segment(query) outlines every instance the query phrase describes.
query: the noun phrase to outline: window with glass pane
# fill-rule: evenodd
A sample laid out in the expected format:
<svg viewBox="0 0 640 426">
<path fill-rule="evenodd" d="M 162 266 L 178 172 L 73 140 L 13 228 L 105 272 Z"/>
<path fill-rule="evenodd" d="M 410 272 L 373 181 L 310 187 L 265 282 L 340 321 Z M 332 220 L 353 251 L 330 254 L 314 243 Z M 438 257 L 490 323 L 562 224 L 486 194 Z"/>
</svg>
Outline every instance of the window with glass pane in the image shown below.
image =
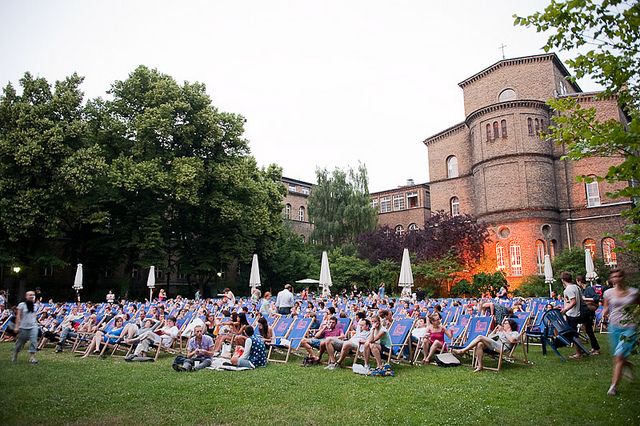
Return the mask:
<svg viewBox="0 0 640 426">
<path fill-rule="evenodd" d="M 589 239 L 584 240 L 583 245 L 584 250 L 588 250 L 590 251 L 593 258 L 595 259 L 596 255 L 596 244 L 595 240 L 589 238 Z"/>
<path fill-rule="evenodd" d="M 586 189 L 587 205 L 589 207 L 593 207 L 602 205 L 600 199 L 598 182 L 594 180 L 585 184 Z"/>
<path fill-rule="evenodd" d="M 388 197 L 382 197 L 380 200 L 380 212 L 383 213 L 390 212 L 391 210 L 391 197 L 386 196 Z"/>
<path fill-rule="evenodd" d="M 376 198 L 371 200 L 371 207 L 375 209 L 376 208 L 378 207 L 378 199 Z"/>
<path fill-rule="evenodd" d="M 449 178 L 453 178 L 458 177 L 458 162 L 456 157 L 454 156 L 450 156 L 447 160 L 447 177 Z"/>
<path fill-rule="evenodd" d="M 602 243 L 603 259 L 606 265 L 612 267 L 617 265 L 617 258 L 615 250 L 614 252 L 615 246 L 615 242 L 613 238 L 608 237 L 603 239 Z"/>
<path fill-rule="evenodd" d="M 501 120 L 501 126 L 502 138 L 506 138 L 508 136 L 507 129 L 507 123 L 505 119 Z"/>
<path fill-rule="evenodd" d="M 452 197 L 450 201 L 450 212 L 451 216 L 456 216 L 460 215 L 460 205 L 458 197 Z"/>
<path fill-rule="evenodd" d="M 299 221 L 305 221 L 305 209 L 302 205 L 299 209 Z"/>
<path fill-rule="evenodd" d="M 515 242 L 511 242 L 509 248 L 510 253 L 511 275 L 514 276 L 522 276 L 522 267 L 521 252 L 520 245 Z"/>
<path fill-rule="evenodd" d="M 544 273 L 544 258 L 546 253 L 544 241 L 540 240 L 536 240 L 536 257 L 537 271 L 538 275 L 543 275 Z"/>
<path fill-rule="evenodd" d="M 291 217 L 291 206 L 290 204 L 286 204 L 285 209 L 285 217 L 286 219 L 290 219 Z"/>
<path fill-rule="evenodd" d="M 415 192 L 408 192 L 407 195 L 407 200 L 408 208 L 413 208 L 418 207 L 418 193 L 414 191 Z"/>
<path fill-rule="evenodd" d="M 404 233 L 404 229 L 402 225 L 397 225 L 395 228 L 395 233 L 398 235 L 403 235 Z"/>
<path fill-rule="evenodd" d="M 496 253 L 497 269 L 501 271 L 505 270 L 506 269 L 505 256 L 504 248 L 501 242 L 496 245 Z"/>
<path fill-rule="evenodd" d="M 393 210 L 395 211 L 404 210 L 405 208 L 405 203 L 404 194 L 400 194 L 402 195 L 394 195 L 393 198 Z"/>
<path fill-rule="evenodd" d="M 415 223 L 411 223 L 408 227 L 408 229 L 410 232 L 417 231 L 418 229 L 418 225 Z"/>
</svg>

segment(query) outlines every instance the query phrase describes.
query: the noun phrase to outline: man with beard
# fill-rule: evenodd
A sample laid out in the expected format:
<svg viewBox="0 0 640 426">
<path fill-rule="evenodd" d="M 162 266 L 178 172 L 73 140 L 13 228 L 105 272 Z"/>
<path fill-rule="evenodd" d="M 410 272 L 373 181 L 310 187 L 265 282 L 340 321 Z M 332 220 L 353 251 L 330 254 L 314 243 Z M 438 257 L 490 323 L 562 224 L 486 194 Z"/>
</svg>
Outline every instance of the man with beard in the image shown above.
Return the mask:
<svg viewBox="0 0 640 426">
<path fill-rule="evenodd" d="M 12 362 L 16 362 L 18 354 L 28 339 L 30 342 L 29 352 L 31 364 L 37 364 L 38 362 L 35 357 L 37 350 L 38 334 L 39 326 L 38 328 L 37 316 L 35 308 L 35 303 L 36 295 L 34 291 L 27 291 L 25 297 L 25 301 L 20 303 L 17 308 L 16 319 L 14 328 L 18 335 L 12 357 Z"/>
</svg>

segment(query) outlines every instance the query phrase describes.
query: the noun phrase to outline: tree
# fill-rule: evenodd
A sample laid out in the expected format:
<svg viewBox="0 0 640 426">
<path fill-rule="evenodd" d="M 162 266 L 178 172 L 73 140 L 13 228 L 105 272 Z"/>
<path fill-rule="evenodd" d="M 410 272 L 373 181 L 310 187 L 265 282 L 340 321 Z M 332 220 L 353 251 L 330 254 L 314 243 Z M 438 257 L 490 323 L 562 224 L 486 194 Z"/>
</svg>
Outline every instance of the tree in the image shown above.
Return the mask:
<svg viewBox="0 0 640 426">
<path fill-rule="evenodd" d="M 346 172 L 337 168 L 330 174 L 327 169 L 316 169 L 317 184 L 308 200 L 309 218 L 315 224 L 311 239 L 327 249 L 337 247 L 347 242 L 354 242 L 358 235 L 375 228 L 377 220 L 377 212 L 371 205 L 369 197 L 367 172 L 365 166 L 360 164 L 357 170 L 350 169 Z"/>
<path fill-rule="evenodd" d="M 593 108 L 585 109 L 574 98 L 562 98 L 549 101 L 550 106 L 560 113 L 549 131 L 549 136 L 567 146 L 567 159 L 577 160 L 588 157 L 609 156 L 621 156 L 621 163 L 610 168 L 605 176 L 597 177 L 612 182 L 632 182 L 629 186 L 615 192 L 612 196 L 634 198 L 634 206 L 623 214 L 631 221 L 622 237 L 626 243 L 624 248 L 638 259 L 640 255 L 640 191 L 640 59 L 640 5 L 637 1 L 611 0 L 601 1 L 589 0 L 562 2 L 552 0 L 545 10 L 526 17 L 514 16 L 516 25 L 533 26 L 537 32 L 552 31 L 544 47 L 545 51 L 556 49 L 563 51 L 579 50 L 574 59 L 566 61 L 575 73 L 575 79 L 589 76 L 604 87 L 603 97 L 615 97 L 629 120 L 628 124 L 613 120 L 597 123 Z"/>
</svg>

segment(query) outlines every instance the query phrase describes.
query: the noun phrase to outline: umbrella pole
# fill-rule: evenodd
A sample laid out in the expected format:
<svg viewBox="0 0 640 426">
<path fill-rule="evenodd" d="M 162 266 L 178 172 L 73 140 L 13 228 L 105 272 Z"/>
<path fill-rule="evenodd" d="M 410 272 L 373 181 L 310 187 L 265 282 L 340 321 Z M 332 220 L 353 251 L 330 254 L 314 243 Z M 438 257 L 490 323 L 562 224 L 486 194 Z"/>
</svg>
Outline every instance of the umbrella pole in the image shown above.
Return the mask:
<svg viewBox="0 0 640 426">
<path fill-rule="evenodd" d="M 153 288 L 150 288 L 150 292 L 149 301 L 151 303 L 153 299 Z"/>
<path fill-rule="evenodd" d="M 552 298 L 552 286 L 550 281 L 549 284 L 549 297 Z"/>
<path fill-rule="evenodd" d="M 78 289 L 76 289 L 76 298 L 79 305 L 80 303 L 80 294 Z"/>
</svg>

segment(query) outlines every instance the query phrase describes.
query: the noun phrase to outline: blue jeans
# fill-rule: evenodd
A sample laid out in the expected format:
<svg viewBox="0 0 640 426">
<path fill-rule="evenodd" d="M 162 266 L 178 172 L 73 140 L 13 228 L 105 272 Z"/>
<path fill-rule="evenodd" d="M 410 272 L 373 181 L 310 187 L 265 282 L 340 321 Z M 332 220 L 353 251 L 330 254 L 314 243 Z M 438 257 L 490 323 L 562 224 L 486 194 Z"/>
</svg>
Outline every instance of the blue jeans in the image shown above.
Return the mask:
<svg viewBox="0 0 640 426">
<path fill-rule="evenodd" d="M 38 335 L 39 329 L 38 327 L 32 327 L 34 328 L 26 329 L 20 328 L 16 342 L 14 351 L 16 355 L 22 348 L 28 339 L 30 342 L 29 353 L 34 354 L 37 352 Z"/>
<path fill-rule="evenodd" d="M 255 368 L 251 362 L 247 359 L 238 359 L 238 367 L 242 367 L 251 368 L 251 369 Z"/>
</svg>

